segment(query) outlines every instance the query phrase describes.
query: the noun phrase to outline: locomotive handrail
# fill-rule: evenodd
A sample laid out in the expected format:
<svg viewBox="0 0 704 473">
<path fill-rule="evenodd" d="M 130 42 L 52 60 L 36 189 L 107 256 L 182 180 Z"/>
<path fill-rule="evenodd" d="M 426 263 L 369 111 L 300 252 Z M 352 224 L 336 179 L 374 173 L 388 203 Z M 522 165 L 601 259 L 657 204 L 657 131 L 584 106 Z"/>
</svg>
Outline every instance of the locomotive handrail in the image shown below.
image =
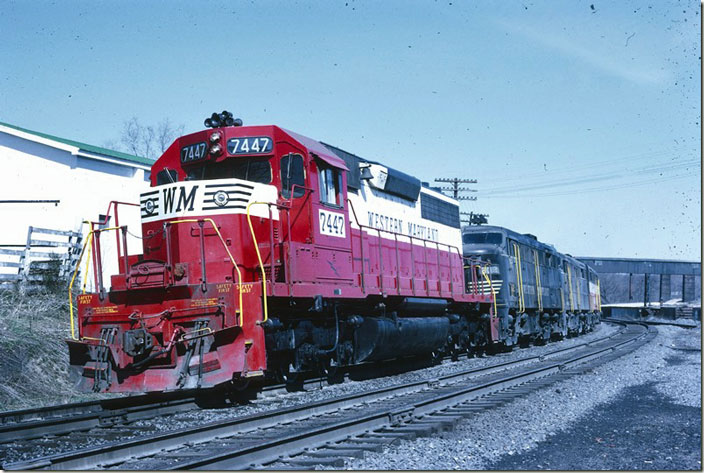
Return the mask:
<svg viewBox="0 0 704 473">
<path fill-rule="evenodd" d="M 377 232 L 379 238 L 381 241 L 381 232 L 387 233 L 393 235 L 397 246 L 398 242 L 397 235 L 410 239 L 412 253 L 414 245 L 414 240 L 422 242 L 424 249 L 424 259 L 426 267 L 426 292 L 429 292 L 427 265 L 427 255 L 426 251 L 428 248 L 426 244 L 428 242 L 435 245 L 439 253 L 440 249 L 440 245 L 447 247 L 450 252 L 455 251 L 462 262 L 463 256 L 456 246 L 436 241 L 421 238 L 405 234 L 377 228 L 366 225 L 360 223 L 353 205 L 348 197 L 347 201 L 352 212 L 355 222 L 360 229 L 367 229 Z M 360 241 L 362 268 L 361 275 L 363 292 L 364 290 L 364 268 L 363 245 L 363 232 L 360 232 Z M 450 288 L 450 297 L 454 294 L 454 285 L 452 281 L 452 264 L 450 260 L 448 263 L 451 275 Z M 411 279 L 412 287 L 415 296 L 415 271 L 413 268 L 413 276 Z M 440 284 L 440 269 L 439 254 L 438 255 L 438 281 Z M 380 270 L 380 280 L 383 286 L 383 275 Z M 413 253 L 411 255 L 411 262 L 414 263 Z M 443 294 L 440 287 L 438 289 L 439 294 Z"/>
<path fill-rule="evenodd" d="M 120 227 L 119 220 L 118 205 L 124 205 L 140 207 L 140 204 L 113 200 L 109 202 L 106 212 L 103 219 L 95 222 L 92 221 L 88 222 L 91 226 L 92 231 L 96 225 L 107 225 L 109 221 L 111 209 L 114 209 L 115 221 L 115 227 Z M 120 238 L 119 234 L 116 234 L 116 241 L 117 257 L 119 262 L 121 257 L 120 252 Z M 94 275 L 97 280 L 97 265 L 94 260 Z M 126 244 L 124 250 L 126 254 Z M 97 257 L 94 253 L 94 259 Z"/>
<path fill-rule="evenodd" d="M 572 285 L 571 269 L 569 265 L 567 265 L 568 275 L 569 292 L 570 300 L 570 307 L 572 311 L 573 313 L 574 311 L 573 290 Z"/>
<path fill-rule="evenodd" d="M 498 316 L 496 302 L 496 297 L 492 282 L 488 276 L 486 270 L 487 269 L 483 266 L 482 265 L 481 270 L 482 274 L 489 285 L 490 291 L 492 295 L 492 298 L 494 310 L 493 314 L 495 318 L 496 317 Z"/>
<path fill-rule="evenodd" d="M 91 255 L 92 245 L 93 239 L 89 237 L 87 240 L 88 247 L 87 249 L 88 253 L 86 257 L 86 263 L 84 279 L 83 280 L 82 292 L 84 295 L 86 290 L 88 279 L 88 271 L 91 259 Z M 78 268 L 80 261 L 80 257 L 77 266 Z M 90 232 L 89 235 L 90 237 Z"/>
<path fill-rule="evenodd" d="M 92 238 L 95 233 L 99 233 L 103 231 L 117 230 L 122 227 L 108 227 L 110 228 L 96 229 L 91 229 L 85 241 L 71 279 L 68 290 L 69 298 L 70 319 L 71 337 L 74 340 L 79 340 L 75 335 L 74 321 L 73 298 L 72 288 L 79 269 L 84 254 L 89 242 L 92 242 Z M 84 294 L 85 292 L 85 283 L 84 285 Z"/>
<path fill-rule="evenodd" d="M 597 279 L 597 310 L 600 311 L 601 311 L 601 298 L 600 285 L 600 281 L 601 280 Z"/>
<path fill-rule="evenodd" d="M 477 279 L 478 275 L 476 270 L 478 269 L 484 275 L 486 268 L 490 266 L 490 264 L 474 257 L 465 257 L 464 262 L 463 269 L 475 269 L 471 272 L 472 276 L 472 281 L 466 281 L 466 283 L 471 283 L 473 292 L 473 294 L 484 295 L 485 287 L 483 282 L 481 282 L 481 288 L 478 280 Z M 485 278 L 491 293 L 494 298 L 494 305 L 496 308 L 495 292 L 493 288 L 493 283 L 490 278 Z"/>
<path fill-rule="evenodd" d="M 273 204 L 268 202 L 256 201 L 248 204 L 246 212 L 248 223 L 253 240 L 255 249 L 262 275 L 263 304 L 264 312 L 264 316 L 261 324 L 265 323 L 268 319 L 268 309 L 266 287 L 266 274 L 256 238 L 251 220 L 250 210 L 252 205 L 265 205 L 268 207 Z M 273 256 L 271 254 L 271 272 L 273 277 L 274 273 Z"/>
<path fill-rule="evenodd" d="M 537 250 L 533 248 L 534 260 L 534 266 L 536 278 L 536 285 L 538 308 L 541 313 L 543 309 L 542 300 L 542 291 L 540 275 L 539 262 L 539 258 Z"/>
<path fill-rule="evenodd" d="M 521 261 L 520 248 L 517 243 L 513 242 L 515 257 L 516 258 L 514 262 L 516 267 L 517 273 L 517 283 L 519 288 L 518 292 L 519 306 L 519 313 L 525 312 L 525 306 L 522 275 L 522 266 Z"/>
<path fill-rule="evenodd" d="M 239 323 L 242 327 L 244 318 L 243 315 L 244 309 L 242 303 L 242 278 L 240 270 L 234 258 L 228 248 L 220 232 L 212 218 L 204 218 L 202 219 L 185 219 L 166 222 L 168 224 L 191 223 L 200 223 L 206 221 L 211 224 L 219 238 L 235 269 L 238 277 L 238 285 L 239 317 Z M 205 267 L 205 261 L 203 257 L 201 264 Z M 201 228 L 201 235 L 203 234 L 202 227 Z"/>
<path fill-rule="evenodd" d="M 365 285 L 364 268 L 364 249 L 363 234 L 364 233 L 360 232 L 360 249 L 361 273 L 361 278 L 362 294 L 366 293 Z M 353 205 L 349 198 L 347 198 L 348 206 L 351 210 L 357 224 L 361 228 Z M 350 239 L 351 253 L 353 253 L 352 234 L 350 227 Z M 414 296 L 415 296 L 415 289 L 414 278 L 411 278 L 412 287 Z M 411 255 L 411 260 L 413 264 L 413 255 Z"/>
</svg>

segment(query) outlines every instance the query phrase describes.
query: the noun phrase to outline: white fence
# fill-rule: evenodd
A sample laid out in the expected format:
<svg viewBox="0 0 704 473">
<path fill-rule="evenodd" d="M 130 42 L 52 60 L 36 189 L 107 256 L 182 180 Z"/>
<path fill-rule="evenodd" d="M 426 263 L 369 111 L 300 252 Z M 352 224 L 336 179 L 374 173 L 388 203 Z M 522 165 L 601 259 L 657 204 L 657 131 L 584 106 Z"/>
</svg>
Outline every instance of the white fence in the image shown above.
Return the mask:
<svg viewBox="0 0 704 473">
<path fill-rule="evenodd" d="M 0 273 L 0 284 L 14 283 L 24 290 L 33 287 L 48 285 L 52 283 L 63 283 L 69 281 L 76 267 L 80 253 L 83 236 L 81 231 L 69 231 L 41 228 L 30 226 L 28 230 L 26 246 L 22 249 L 12 249 L 0 248 L 0 253 L 3 257 L 3 261 L 0 261 L 0 268 L 17 268 L 17 272 L 8 272 Z"/>
</svg>

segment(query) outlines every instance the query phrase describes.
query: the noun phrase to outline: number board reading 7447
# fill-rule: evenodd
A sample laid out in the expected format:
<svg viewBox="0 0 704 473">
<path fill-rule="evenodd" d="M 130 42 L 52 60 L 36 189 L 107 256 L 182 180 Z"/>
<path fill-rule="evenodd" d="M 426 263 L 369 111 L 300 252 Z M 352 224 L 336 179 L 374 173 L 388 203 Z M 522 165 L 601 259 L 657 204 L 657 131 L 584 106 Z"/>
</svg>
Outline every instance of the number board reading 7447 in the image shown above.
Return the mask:
<svg viewBox="0 0 704 473">
<path fill-rule="evenodd" d="M 344 214 L 334 212 L 330 212 L 319 208 L 319 226 L 321 234 L 335 237 L 344 238 L 346 237 L 345 226 L 345 219 Z"/>
<path fill-rule="evenodd" d="M 268 137 L 241 137 L 239 138 L 232 138 L 227 141 L 227 150 L 230 155 L 247 154 L 262 154 L 271 152 L 272 148 L 272 139 Z"/>
</svg>

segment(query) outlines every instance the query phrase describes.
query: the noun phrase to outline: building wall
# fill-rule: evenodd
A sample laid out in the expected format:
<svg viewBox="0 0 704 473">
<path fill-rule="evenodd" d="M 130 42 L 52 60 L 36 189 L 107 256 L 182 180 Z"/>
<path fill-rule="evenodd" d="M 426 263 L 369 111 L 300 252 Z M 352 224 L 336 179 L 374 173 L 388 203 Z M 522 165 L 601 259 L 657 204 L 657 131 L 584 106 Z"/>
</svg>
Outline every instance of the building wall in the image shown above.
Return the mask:
<svg viewBox="0 0 704 473">
<path fill-rule="evenodd" d="M 65 230 L 80 229 L 82 220 L 97 220 L 99 215 L 105 213 L 111 200 L 116 200 L 139 203 L 139 192 L 149 187 L 149 172 L 130 166 L 125 166 L 74 155 L 67 151 L 20 138 L 0 132 L 0 167 L 2 174 L 2 185 L 0 189 L 0 200 L 59 200 L 58 204 L 44 203 L 0 204 L 0 218 L 3 223 L 0 233 L 0 247 L 26 244 L 28 226 Z M 131 234 L 141 235 L 139 211 L 137 207 L 120 207 L 120 223 L 129 225 Z M 116 270 L 114 236 L 105 239 L 104 258 L 107 265 L 105 278 L 109 282 L 109 274 Z M 131 254 L 141 252 L 141 241 L 133 236 L 128 236 L 128 246 Z M 16 272 L 16 268 L 0 268 L 5 273 Z M 82 228 L 86 235 L 88 225 Z"/>
</svg>

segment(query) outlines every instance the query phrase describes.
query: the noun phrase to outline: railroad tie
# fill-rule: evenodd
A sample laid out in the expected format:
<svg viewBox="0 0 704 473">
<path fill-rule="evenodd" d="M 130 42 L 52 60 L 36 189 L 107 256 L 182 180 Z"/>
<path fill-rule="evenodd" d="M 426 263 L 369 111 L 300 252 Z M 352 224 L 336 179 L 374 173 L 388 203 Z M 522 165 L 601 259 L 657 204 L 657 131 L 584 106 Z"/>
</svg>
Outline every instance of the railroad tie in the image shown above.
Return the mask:
<svg viewBox="0 0 704 473">
<path fill-rule="evenodd" d="M 386 431 L 374 432 L 365 434 L 362 438 L 383 439 L 390 441 L 401 439 L 402 440 L 413 440 L 417 437 L 414 432 L 410 432 L 406 431 L 403 432 L 386 429 L 383 429 Z"/>
<path fill-rule="evenodd" d="M 487 401 L 472 402 L 468 405 L 474 407 L 480 407 L 484 409 L 498 407 L 502 402 L 495 401 L 491 401 L 485 400 Z"/>
<path fill-rule="evenodd" d="M 315 458 L 324 457 L 343 457 L 364 458 L 364 451 L 353 448 L 343 448 L 323 447 L 315 451 L 307 451 L 304 455 Z"/>
<path fill-rule="evenodd" d="M 307 469 L 319 465 L 323 466 L 327 466 L 335 468 L 340 468 L 344 467 L 345 462 L 343 458 L 335 457 L 337 458 L 309 458 L 293 458 L 281 461 L 295 466 L 308 467 L 303 469 Z"/>
<path fill-rule="evenodd" d="M 408 425 L 414 425 L 412 426 L 421 425 L 437 426 L 441 430 L 449 430 L 453 428 L 456 423 L 460 418 L 455 416 L 451 417 L 441 416 L 435 416 L 435 414 L 430 414 L 419 419 L 415 419 Z"/>
<path fill-rule="evenodd" d="M 363 439 L 349 439 L 351 440 L 346 440 L 338 444 L 330 446 L 332 448 L 353 448 L 366 451 L 380 452 L 383 450 L 384 442 L 375 442 Z"/>
<path fill-rule="evenodd" d="M 456 414 L 460 415 L 465 416 L 477 413 L 482 411 L 486 409 L 485 407 L 471 406 L 467 405 L 467 406 L 456 407 L 452 407 L 443 412 L 450 414 Z"/>
<path fill-rule="evenodd" d="M 400 426 L 394 427 L 390 427 L 381 431 L 384 433 L 400 432 L 405 433 L 412 433 L 416 435 L 416 437 L 426 437 L 441 430 L 435 425 L 419 425 L 408 424 Z"/>
<path fill-rule="evenodd" d="M 198 451 L 181 449 L 177 449 L 172 451 L 164 452 L 158 454 L 158 458 L 185 458 L 183 457 L 195 458 L 204 456 L 213 452 L 209 451 Z"/>
<path fill-rule="evenodd" d="M 431 418 L 436 419 L 446 419 L 451 421 L 455 424 L 465 417 L 462 413 L 441 411 L 431 414 Z"/>
</svg>

